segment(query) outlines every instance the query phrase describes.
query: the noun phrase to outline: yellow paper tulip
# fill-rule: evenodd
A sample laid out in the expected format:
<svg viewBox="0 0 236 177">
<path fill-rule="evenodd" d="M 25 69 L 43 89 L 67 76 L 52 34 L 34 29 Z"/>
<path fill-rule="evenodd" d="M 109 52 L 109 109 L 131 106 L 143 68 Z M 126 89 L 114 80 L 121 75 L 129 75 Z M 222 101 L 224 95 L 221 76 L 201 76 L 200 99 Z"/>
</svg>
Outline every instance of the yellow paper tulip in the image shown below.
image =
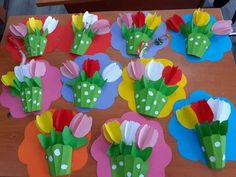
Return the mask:
<svg viewBox="0 0 236 177">
<path fill-rule="evenodd" d="M 1 79 L 2 83 L 6 86 L 12 86 L 13 84 L 13 80 L 15 79 L 15 75 L 14 72 L 10 71 L 9 72 L 8 71 L 6 75 L 2 75 Z"/>
<path fill-rule="evenodd" d="M 82 29 L 83 25 L 83 14 L 81 13 L 78 15 L 72 15 L 72 21 L 75 26 L 78 30 Z"/>
<path fill-rule="evenodd" d="M 206 12 L 202 11 L 204 10 L 198 9 L 194 11 L 193 16 L 193 23 L 197 26 L 202 26 L 207 25 L 210 19 L 210 15 Z"/>
<path fill-rule="evenodd" d="M 102 128 L 103 130 L 103 134 L 105 138 L 109 143 L 114 144 L 119 144 L 121 140 L 122 136 L 121 130 L 120 127 L 120 123 L 117 121 L 111 121 L 113 122 L 105 123 Z"/>
<path fill-rule="evenodd" d="M 33 17 L 32 17 L 30 18 L 29 18 L 26 24 L 29 31 L 31 32 L 35 32 L 36 29 L 41 30 L 42 28 L 42 21 L 40 20 L 38 20 Z"/>
<path fill-rule="evenodd" d="M 177 120 L 186 128 L 191 129 L 195 128 L 195 125 L 199 123 L 198 122 L 197 116 L 189 104 L 188 106 L 186 106 L 178 110 L 177 109 L 176 115 L 177 113 Z"/>
<path fill-rule="evenodd" d="M 50 111 L 45 111 L 47 112 L 43 112 L 41 115 L 37 115 L 36 118 L 36 125 L 37 127 L 40 131 L 41 132 L 45 134 L 51 133 L 50 132 L 53 127 L 53 123 L 52 112 Z"/>
<path fill-rule="evenodd" d="M 161 16 L 156 13 L 152 14 L 150 13 L 146 16 L 145 21 L 145 22 L 147 26 L 150 30 L 153 30 L 161 24 Z"/>
</svg>

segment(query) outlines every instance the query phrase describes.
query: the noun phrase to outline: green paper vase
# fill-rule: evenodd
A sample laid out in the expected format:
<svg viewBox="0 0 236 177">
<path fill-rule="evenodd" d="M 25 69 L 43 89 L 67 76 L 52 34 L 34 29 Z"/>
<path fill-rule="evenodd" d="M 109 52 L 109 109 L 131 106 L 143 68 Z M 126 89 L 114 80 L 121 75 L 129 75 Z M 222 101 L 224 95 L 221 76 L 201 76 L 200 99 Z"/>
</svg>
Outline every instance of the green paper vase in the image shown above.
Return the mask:
<svg viewBox="0 0 236 177">
<path fill-rule="evenodd" d="M 34 33 L 35 34 L 27 34 L 24 39 L 24 43 L 27 53 L 28 57 L 34 57 L 41 56 L 44 52 L 47 42 L 47 37 L 46 39 L 45 35 L 41 35 L 39 32 L 38 34 Z"/>
<path fill-rule="evenodd" d="M 42 88 L 38 87 L 25 87 L 22 91 L 20 95 L 23 108 L 25 112 L 29 112 L 40 111 L 42 107 Z"/>
<path fill-rule="evenodd" d="M 102 91 L 100 87 L 95 84 L 91 84 L 91 83 L 86 81 L 84 82 L 79 82 L 74 85 L 73 86 L 74 98 L 74 102 L 75 106 L 77 106 L 85 108 L 94 108 L 98 99 L 100 96 Z"/>
<path fill-rule="evenodd" d="M 112 177 L 146 177 L 147 171 L 148 173 L 149 166 L 147 161 L 144 162 L 141 158 L 132 156 L 133 155 L 120 155 L 118 156 L 117 156 L 110 158 L 110 162 L 112 174 Z"/>
<path fill-rule="evenodd" d="M 73 43 L 71 49 L 71 53 L 78 55 L 83 55 L 87 50 L 91 44 L 92 42 L 92 40 L 86 33 L 82 32 L 78 31 L 80 32 L 75 32 L 74 34 L 74 38 Z"/>
<path fill-rule="evenodd" d="M 187 42 L 187 54 L 190 55 L 195 56 L 200 58 L 204 55 L 210 44 L 210 42 L 207 36 L 203 34 L 199 33 L 190 33 L 192 34 L 188 35 Z"/>
<path fill-rule="evenodd" d="M 166 104 L 168 100 L 168 98 L 160 92 L 156 90 L 153 88 L 146 88 L 136 91 L 135 92 L 135 96 L 134 94 L 135 99 L 136 111 L 141 114 L 152 117 L 155 117 L 159 115 L 163 108 Z"/>
<path fill-rule="evenodd" d="M 46 151 L 47 158 L 48 164 L 48 168 L 51 176 L 60 176 L 69 175 L 71 172 L 72 154 L 72 147 L 68 146 L 70 145 L 55 144 L 55 145 L 49 147 Z"/>
<path fill-rule="evenodd" d="M 127 54 L 134 55 L 138 55 L 138 49 L 141 42 L 142 42 L 146 43 L 143 45 L 148 45 L 148 43 L 150 40 L 150 38 L 145 33 L 139 32 L 133 32 L 135 33 L 130 33 L 130 36 L 128 36 L 128 40 L 126 42 L 126 50 Z"/>
</svg>

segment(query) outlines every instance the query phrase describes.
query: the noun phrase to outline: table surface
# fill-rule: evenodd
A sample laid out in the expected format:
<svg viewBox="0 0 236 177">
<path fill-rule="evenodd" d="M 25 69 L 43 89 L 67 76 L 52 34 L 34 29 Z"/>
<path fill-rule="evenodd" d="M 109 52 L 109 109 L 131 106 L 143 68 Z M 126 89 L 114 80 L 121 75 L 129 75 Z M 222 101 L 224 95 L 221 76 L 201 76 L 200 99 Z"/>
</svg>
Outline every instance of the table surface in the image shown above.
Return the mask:
<svg viewBox="0 0 236 177">
<path fill-rule="evenodd" d="M 159 58 L 166 58 L 171 60 L 182 69 L 188 80 L 186 88 L 187 95 L 189 95 L 193 90 L 200 89 L 207 91 L 216 96 L 223 96 L 229 98 L 232 102 L 236 103 L 236 91 L 235 93 L 236 84 L 235 80 L 236 72 L 235 63 L 231 52 L 226 53 L 222 61 L 214 63 L 207 62 L 199 63 L 190 63 L 180 55 L 171 50 L 169 46 L 160 51 L 157 56 Z M 35 118 L 32 116 L 18 120 L 7 117 L 9 110 L 0 106 L 0 177 L 14 177 L 18 176 L 20 177 L 27 176 L 26 166 L 19 162 L 17 154 L 17 150 L 19 145 L 23 139 L 24 129 L 28 123 Z M 167 125 L 171 114 L 168 118 L 157 120 L 163 127 L 166 142 L 170 145 L 173 155 L 171 163 L 166 168 L 166 177 L 223 177 L 235 177 L 236 171 L 236 162 L 228 162 L 226 168 L 216 171 L 209 169 L 200 163 L 187 160 L 181 157 L 177 151 L 175 140 L 170 135 L 167 130 Z M 89 113 L 94 119 L 92 131 L 93 136 L 90 145 L 100 134 L 102 124 L 109 118 L 121 117 L 126 112 L 130 111 L 126 101 L 122 99 L 118 96 L 113 106 L 105 111 L 99 110 L 93 110 Z M 17 64 L 3 48 L 2 48 L 0 54 L 0 76 L 10 70 Z M 80 170 L 73 173 L 72 176 L 91 177 L 96 177 L 96 163 L 90 155 L 89 160 L 85 167 Z M 59 67 L 64 60 L 68 59 L 68 54 L 56 51 L 45 55 L 45 59 L 49 61 L 53 65 Z M 122 66 L 126 66 L 129 60 L 123 58 L 119 52 L 110 47 L 106 52 L 111 58 L 120 62 Z M 190 13 L 194 10 L 168 10 L 158 11 L 164 20 L 176 13 L 181 14 Z M 72 104 L 67 102 L 62 97 L 51 105 L 51 108 L 58 108 L 62 107 L 70 109 L 74 109 Z M 100 12 L 99 14 L 112 21 L 115 20 L 119 12 Z M 27 16 L 17 16 L 15 17 L 10 17 L 6 28 L 7 30 L 9 25 L 19 22 Z M 223 18 L 219 9 L 207 9 L 207 11 L 218 19 Z M 59 19 L 61 24 L 65 23 L 72 17 L 69 15 L 62 14 L 60 15 L 54 15 Z M 2 42 L 2 46 L 3 46 L 6 41 L 6 35 L 9 31 L 6 30 Z"/>
</svg>

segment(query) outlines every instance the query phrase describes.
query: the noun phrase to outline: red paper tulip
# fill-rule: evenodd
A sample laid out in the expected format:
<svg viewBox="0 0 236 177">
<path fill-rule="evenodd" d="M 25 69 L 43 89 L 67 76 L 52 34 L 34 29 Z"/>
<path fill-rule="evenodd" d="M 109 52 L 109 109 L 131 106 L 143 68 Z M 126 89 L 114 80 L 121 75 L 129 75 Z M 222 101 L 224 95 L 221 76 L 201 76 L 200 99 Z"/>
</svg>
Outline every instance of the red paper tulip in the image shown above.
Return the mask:
<svg viewBox="0 0 236 177">
<path fill-rule="evenodd" d="M 174 85 L 176 84 L 181 80 L 182 76 L 182 71 L 180 69 L 179 70 L 177 66 L 168 66 L 166 67 L 165 67 L 163 71 L 162 76 L 164 78 L 165 84 L 170 85 Z"/>
<path fill-rule="evenodd" d="M 95 72 L 100 70 L 100 65 L 98 60 L 96 60 L 88 59 L 84 61 L 83 65 L 83 69 L 85 72 L 87 76 L 88 77 L 92 77 Z"/>
<path fill-rule="evenodd" d="M 201 100 L 196 102 L 195 102 L 191 104 L 191 108 L 193 109 L 197 116 L 199 123 L 212 122 L 214 115 L 211 109 L 206 100 Z"/>
<path fill-rule="evenodd" d="M 144 13 L 139 11 L 140 12 L 136 12 L 138 13 L 132 15 L 133 23 L 134 23 L 136 27 L 141 27 L 145 25 L 145 14 Z"/>
<path fill-rule="evenodd" d="M 56 131 L 63 131 L 64 127 L 67 126 L 69 127 L 71 121 L 74 115 L 73 116 L 73 111 L 69 110 L 61 109 L 56 110 L 53 114 L 53 127 L 54 127 Z"/>
<path fill-rule="evenodd" d="M 175 32 L 180 32 L 180 26 L 185 24 L 184 20 L 178 15 L 176 14 L 174 15 L 170 18 L 166 20 L 166 24 L 169 30 L 171 30 Z"/>
</svg>

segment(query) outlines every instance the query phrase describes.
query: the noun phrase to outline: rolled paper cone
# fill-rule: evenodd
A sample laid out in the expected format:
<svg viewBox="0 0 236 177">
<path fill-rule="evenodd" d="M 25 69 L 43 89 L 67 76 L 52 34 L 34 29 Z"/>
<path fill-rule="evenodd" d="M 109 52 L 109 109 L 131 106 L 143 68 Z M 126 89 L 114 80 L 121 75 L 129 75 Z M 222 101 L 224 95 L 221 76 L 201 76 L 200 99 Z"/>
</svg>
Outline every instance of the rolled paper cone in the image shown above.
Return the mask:
<svg viewBox="0 0 236 177">
<path fill-rule="evenodd" d="M 133 32 L 135 33 L 131 33 L 126 42 L 126 50 L 127 54 L 134 55 L 138 55 L 138 50 L 141 42 L 144 42 L 145 45 L 148 45 L 148 43 L 150 40 L 150 39 L 145 33 L 139 32 Z"/>
<path fill-rule="evenodd" d="M 77 32 L 74 34 L 74 38 L 71 50 L 71 53 L 78 55 L 83 55 L 87 50 L 91 44 L 92 42 L 92 40 L 86 33 L 82 32 Z"/>
<path fill-rule="evenodd" d="M 45 36 L 41 35 L 32 34 L 28 34 L 24 39 L 24 44 L 27 51 L 28 58 L 29 57 L 35 57 L 39 56 L 43 54 L 47 43 L 47 38 Z"/>
<path fill-rule="evenodd" d="M 226 154 L 225 156 L 226 150 L 226 136 L 224 135 L 217 134 L 213 134 L 209 136 L 204 136 L 202 137 L 198 136 L 201 144 L 201 148 L 205 156 L 208 167 L 214 169 L 221 169 L 225 167 L 226 161 Z M 196 129 L 199 135 L 199 132 L 198 132 L 201 128 L 202 127 L 198 126 L 199 128 Z"/>
<path fill-rule="evenodd" d="M 79 82 L 73 86 L 74 96 L 74 102 L 75 106 L 77 106 L 85 108 L 94 108 L 98 99 L 100 96 L 102 91 L 100 87 L 95 84 L 92 84 L 88 82 Z"/>
<path fill-rule="evenodd" d="M 72 154 L 72 147 L 68 145 L 56 144 L 54 145 L 49 147 L 46 151 L 47 158 L 48 164 L 48 168 L 51 176 L 60 176 L 69 175 L 71 172 Z"/>
<path fill-rule="evenodd" d="M 192 33 L 188 36 L 187 41 L 187 53 L 188 55 L 192 55 L 200 58 L 204 55 L 210 44 L 210 42 L 207 36 L 203 34 L 199 33 Z"/>
<path fill-rule="evenodd" d="M 146 161 L 144 162 L 141 158 L 132 156 L 133 155 L 118 155 L 120 156 L 112 157 L 110 158 L 110 162 L 112 173 L 112 177 L 146 177 L 149 167 L 148 162 Z"/>
<path fill-rule="evenodd" d="M 153 117 L 155 117 L 159 115 L 163 108 L 166 104 L 168 100 L 168 98 L 160 92 L 152 88 L 146 88 L 141 90 L 135 91 L 135 97 L 136 111 L 141 114 Z"/>
<path fill-rule="evenodd" d="M 41 111 L 42 105 L 42 88 L 38 87 L 26 87 L 21 93 L 21 95 L 20 95 L 24 111 L 27 112 Z"/>
</svg>

